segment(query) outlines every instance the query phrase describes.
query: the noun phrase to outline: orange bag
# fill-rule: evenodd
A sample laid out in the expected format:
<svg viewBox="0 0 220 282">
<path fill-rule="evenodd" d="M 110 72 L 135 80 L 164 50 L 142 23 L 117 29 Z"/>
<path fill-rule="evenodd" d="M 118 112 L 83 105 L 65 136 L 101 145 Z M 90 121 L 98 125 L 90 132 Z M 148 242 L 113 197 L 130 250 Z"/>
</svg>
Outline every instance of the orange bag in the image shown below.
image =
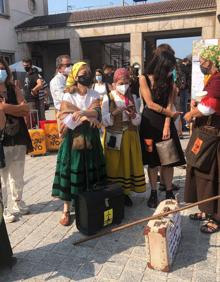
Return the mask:
<svg viewBox="0 0 220 282">
<path fill-rule="evenodd" d="M 31 138 L 34 151 L 30 153 L 32 155 L 30 156 L 45 155 L 47 151 L 46 148 L 46 141 L 45 134 L 44 130 L 40 129 L 30 129 L 29 132 Z"/>
<path fill-rule="evenodd" d="M 55 120 L 52 124 L 51 122 L 49 123 L 45 122 L 44 127 L 44 129 L 46 137 L 46 146 L 48 151 L 57 151 L 59 148 L 61 141 L 60 136 L 59 138 L 58 126 L 56 121 Z"/>
</svg>

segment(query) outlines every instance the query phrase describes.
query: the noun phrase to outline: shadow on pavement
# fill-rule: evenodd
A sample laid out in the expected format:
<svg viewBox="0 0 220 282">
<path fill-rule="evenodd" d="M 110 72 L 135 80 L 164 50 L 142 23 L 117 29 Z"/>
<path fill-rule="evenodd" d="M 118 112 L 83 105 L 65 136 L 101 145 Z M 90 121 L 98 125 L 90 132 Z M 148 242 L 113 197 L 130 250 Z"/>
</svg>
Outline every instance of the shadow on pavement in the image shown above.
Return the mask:
<svg viewBox="0 0 220 282">
<path fill-rule="evenodd" d="M 85 237 L 77 231 L 75 226 L 73 226 L 72 235 L 58 242 L 48 244 L 42 240 L 33 250 L 18 252 L 14 255 L 18 258 L 18 262 L 11 272 L 7 270 L 0 274 L 0 281 L 9 282 L 24 279 L 28 281 L 32 278 L 38 281 L 62 281 L 62 277 L 68 279 L 78 281 L 84 279 L 94 278 L 101 270 L 107 275 L 115 269 L 116 273 L 114 274 L 115 280 L 130 259 L 145 260 L 143 272 L 151 274 L 152 270 L 146 268 L 148 255 L 146 251 L 146 247 L 143 232 L 145 224 L 141 224 L 119 232 L 97 239 L 89 241 L 78 246 L 73 246 L 73 242 Z M 182 239 L 172 267 L 171 272 L 176 273 L 183 271 L 186 267 L 190 271 L 193 267 L 193 265 L 206 260 L 209 247 L 209 236 L 200 233 L 199 228 L 199 223 L 190 221 L 187 216 L 182 216 Z M 134 205 L 133 209 L 126 209 L 126 216 L 125 223 L 151 215 L 153 210 L 143 208 L 147 199 L 138 197 L 134 199 Z M 140 205 L 143 209 L 134 209 Z M 157 271 L 153 271 L 153 273 L 161 274 Z"/>
</svg>

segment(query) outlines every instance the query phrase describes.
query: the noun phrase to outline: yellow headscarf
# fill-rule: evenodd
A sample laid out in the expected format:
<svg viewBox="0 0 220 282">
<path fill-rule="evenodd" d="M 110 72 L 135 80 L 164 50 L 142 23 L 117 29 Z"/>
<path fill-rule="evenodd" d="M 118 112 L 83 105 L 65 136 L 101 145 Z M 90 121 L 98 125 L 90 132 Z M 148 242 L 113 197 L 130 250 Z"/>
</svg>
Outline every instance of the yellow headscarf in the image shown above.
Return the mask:
<svg viewBox="0 0 220 282">
<path fill-rule="evenodd" d="M 86 65 L 86 62 L 80 61 L 82 62 L 79 62 L 74 64 L 70 73 L 67 79 L 66 84 L 67 87 L 70 87 L 74 85 L 75 81 L 76 78 L 80 68 L 84 65 Z"/>
</svg>

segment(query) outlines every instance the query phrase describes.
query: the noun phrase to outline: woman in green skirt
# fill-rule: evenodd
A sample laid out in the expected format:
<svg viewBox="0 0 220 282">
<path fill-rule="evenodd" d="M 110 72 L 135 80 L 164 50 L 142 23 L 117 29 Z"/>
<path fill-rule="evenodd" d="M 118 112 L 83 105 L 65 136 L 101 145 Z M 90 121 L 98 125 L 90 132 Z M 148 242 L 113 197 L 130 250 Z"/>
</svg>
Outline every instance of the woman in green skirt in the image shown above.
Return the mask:
<svg viewBox="0 0 220 282">
<path fill-rule="evenodd" d="M 61 224 L 66 226 L 70 224 L 70 217 L 69 206 L 70 201 L 76 197 L 78 193 L 86 190 L 86 174 L 89 180 L 88 182 L 91 186 L 98 181 L 102 181 L 106 178 L 105 167 L 105 163 L 98 128 L 101 117 L 99 94 L 95 91 L 89 88 L 92 81 L 91 78 L 91 71 L 87 64 L 83 62 L 79 62 L 74 65 L 71 74 L 74 80 L 73 89 L 72 93 L 65 93 L 62 101 L 60 117 L 62 131 L 65 132 L 61 146 L 58 153 L 56 171 L 52 191 L 52 196 L 57 197 L 65 201 L 63 213 L 60 222 Z"/>
</svg>

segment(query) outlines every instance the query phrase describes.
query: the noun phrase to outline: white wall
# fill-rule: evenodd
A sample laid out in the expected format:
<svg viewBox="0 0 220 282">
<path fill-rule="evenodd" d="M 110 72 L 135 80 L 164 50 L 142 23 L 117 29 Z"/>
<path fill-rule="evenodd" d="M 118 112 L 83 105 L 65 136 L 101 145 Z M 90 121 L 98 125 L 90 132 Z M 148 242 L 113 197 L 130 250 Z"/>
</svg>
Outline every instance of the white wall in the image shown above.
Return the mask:
<svg viewBox="0 0 220 282">
<path fill-rule="evenodd" d="M 36 9 L 34 13 L 31 13 L 31 12 L 28 6 L 28 0 L 5 0 L 8 1 L 9 14 L 9 17 L 1 16 L 0 14 L 0 32 L 1 36 L 0 45 L 0 52 L 4 52 L 13 53 L 15 54 L 15 61 L 20 60 L 19 55 L 17 52 L 18 48 L 17 43 L 17 36 L 14 27 L 23 22 L 36 16 L 44 15 L 44 14 L 48 12 L 44 10 L 44 6 L 45 0 L 36 0 Z"/>
</svg>

